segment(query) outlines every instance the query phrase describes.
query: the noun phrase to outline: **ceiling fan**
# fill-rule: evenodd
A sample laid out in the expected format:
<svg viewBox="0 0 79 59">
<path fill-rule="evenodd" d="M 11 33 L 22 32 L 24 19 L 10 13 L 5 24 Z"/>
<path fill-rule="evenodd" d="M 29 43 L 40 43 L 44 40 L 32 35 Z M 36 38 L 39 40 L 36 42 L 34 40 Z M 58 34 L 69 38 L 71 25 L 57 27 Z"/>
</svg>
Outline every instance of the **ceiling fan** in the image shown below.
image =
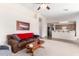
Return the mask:
<svg viewBox="0 0 79 59">
<path fill-rule="evenodd" d="M 43 3 L 36 9 L 38 10 L 45 9 L 50 10 L 50 8 L 47 4 Z"/>
</svg>

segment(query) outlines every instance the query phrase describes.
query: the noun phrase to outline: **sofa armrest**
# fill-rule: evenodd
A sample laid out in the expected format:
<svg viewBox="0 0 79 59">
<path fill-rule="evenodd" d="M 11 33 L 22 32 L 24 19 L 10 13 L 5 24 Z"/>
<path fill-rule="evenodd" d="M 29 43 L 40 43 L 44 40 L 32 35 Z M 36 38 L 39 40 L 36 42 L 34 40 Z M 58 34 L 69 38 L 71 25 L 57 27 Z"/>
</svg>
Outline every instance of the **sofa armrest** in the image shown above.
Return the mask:
<svg viewBox="0 0 79 59">
<path fill-rule="evenodd" d="M 18 44 L 19 42 L 13 39 L 9 39 L 11 40 L 8 40 L 8 44 L 11 45 Z"/>
<path fill-rule="evenodd" d="M 11 47 L 11 51 L 14 53 L 18 52 L 20 49 L 18 46 L 19 42 L 15 41 L 17 40 L 11 39 L 9 40 L 9 44 Z"/>
</svg>

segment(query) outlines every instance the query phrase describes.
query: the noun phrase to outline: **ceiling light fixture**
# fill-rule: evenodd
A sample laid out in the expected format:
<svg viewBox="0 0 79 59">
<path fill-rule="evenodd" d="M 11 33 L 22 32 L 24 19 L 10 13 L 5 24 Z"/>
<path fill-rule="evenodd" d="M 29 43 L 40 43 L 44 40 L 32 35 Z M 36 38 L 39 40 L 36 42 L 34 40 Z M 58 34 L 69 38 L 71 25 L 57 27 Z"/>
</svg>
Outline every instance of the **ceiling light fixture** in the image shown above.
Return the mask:
<svg viewBox="0 0 79 59">
<path fill-rule="evenodd" d="M 50 10 L 50 7 L 46 4 L 42 3 L 37 9 L 37 10 L 44 9 Z"/>
</svg>

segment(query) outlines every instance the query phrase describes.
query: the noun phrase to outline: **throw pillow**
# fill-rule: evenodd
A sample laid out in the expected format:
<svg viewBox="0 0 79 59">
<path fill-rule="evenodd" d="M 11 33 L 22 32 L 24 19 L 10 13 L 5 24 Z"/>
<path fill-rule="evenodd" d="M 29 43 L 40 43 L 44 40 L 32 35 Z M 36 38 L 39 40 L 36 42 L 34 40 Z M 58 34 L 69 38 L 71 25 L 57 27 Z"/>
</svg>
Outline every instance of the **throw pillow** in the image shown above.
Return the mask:
<svg viewBox="0 0 79 59">
<path fill-rule="evenodd" d="M 13 34 L 14 39 L 19 42 L 20 42 L 21 39 L 15 34 Z"/>
</svg>

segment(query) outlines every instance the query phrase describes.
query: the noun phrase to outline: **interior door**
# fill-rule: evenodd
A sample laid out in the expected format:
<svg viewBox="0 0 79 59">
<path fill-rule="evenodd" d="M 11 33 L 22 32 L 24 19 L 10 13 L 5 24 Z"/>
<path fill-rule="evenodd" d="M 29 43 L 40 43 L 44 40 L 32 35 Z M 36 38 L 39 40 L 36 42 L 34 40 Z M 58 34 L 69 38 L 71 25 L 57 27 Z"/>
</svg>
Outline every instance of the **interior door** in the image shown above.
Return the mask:
<svg viewBox="0 0 79 59">
<path fill-rule="evenodd" d="M 47 28 L 47 38 L 51 39 L 52 37 L 52 27 L 48 25 Z"/>
</svg>

